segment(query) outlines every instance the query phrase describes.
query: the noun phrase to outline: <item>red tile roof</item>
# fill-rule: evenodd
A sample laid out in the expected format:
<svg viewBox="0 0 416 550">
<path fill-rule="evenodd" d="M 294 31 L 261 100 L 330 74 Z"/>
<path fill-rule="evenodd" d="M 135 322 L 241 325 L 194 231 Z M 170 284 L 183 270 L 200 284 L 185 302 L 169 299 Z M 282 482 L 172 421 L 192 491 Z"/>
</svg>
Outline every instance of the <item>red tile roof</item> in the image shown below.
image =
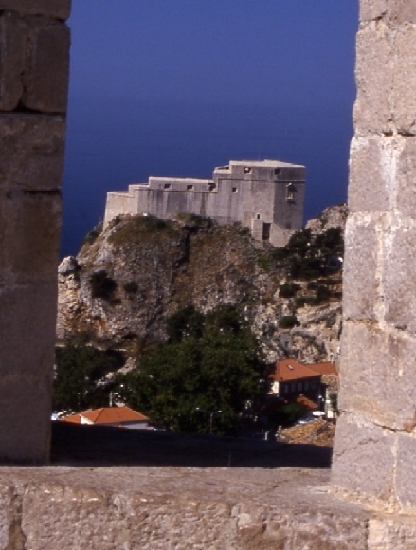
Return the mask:
<svg viewBox="0 0 416 550">
<path fill-rule="evenodd" d="M 334 363 L 330 362 L 320 362 L 322 363 L 318 363 L 307 365 L 321 375 L 336 375 L 338 374 Z"/>
<path fill-rule="evenodd" d="M 116 424 L 121 424 L 129 422 L 143 422 L 148 421 L 148 418 L 142 414 L 133 410 L 128 407 L 111 407 L 109 408 L 102 408 L 94 410 L 85 411 L 80 413 L 66 416 L 62 418 L 63 421 L 75 423 L 81 423 L 81 416 L 95 425 Z"/>
<path fill-rule="evenodd" d="M 305 365 L 301 363 L 295 359 L 282 359 L 277 362 L 274 373 L 269 376 L 270 379 L 278 381 L 286 381 L 295 380 L 303 378 L 309 378 L 321 376 L 318 372 L 312 369 L 310 365 Z"/>
</svg>

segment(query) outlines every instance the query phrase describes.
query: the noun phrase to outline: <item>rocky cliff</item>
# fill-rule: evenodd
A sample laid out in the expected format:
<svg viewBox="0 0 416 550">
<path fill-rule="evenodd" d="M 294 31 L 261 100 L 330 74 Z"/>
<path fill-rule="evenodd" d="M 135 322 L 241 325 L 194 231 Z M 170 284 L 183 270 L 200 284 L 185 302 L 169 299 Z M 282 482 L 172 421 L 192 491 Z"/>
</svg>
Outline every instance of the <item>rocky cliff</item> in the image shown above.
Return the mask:
<svg viewBox="0 0 416 550">
<path fill-rule="evenodd" d="M 222 304 L 234 304 L 241 308 L 261 343 L 268 363 L 287 355 L 296 355 L 301 361 L 310 362 L 333 359 L 338 350 L 341 319 L 341 270 L 339 265 L 327 266 L 330 251 L 316 245 L 318 236 L 326 231 L 325 223 L 318 222 L 302 235 L 307 254 L 293 244 L 292 249 L 279 249 L 254 241 L 240 225 L 218 226 L 210 220 L 181 215 L 174 221 L 163 221 L 150 217 L 126 216 L 115 219 L 105 231 L 90 234 L 77 257 L 66 257 L 59 268 L 58 341 L 81 333 L 98 346 L 122 348 L 133 357 L 137 347 L 166 339 L 166 318 L 188 304 L 205 313 Z M 294 265 L 304 261 L 312 247 L 321 271 L 317 276 L 294 273 Z M 338 217 L 341 230 L 345 221 L 345 207 L 334 207 L 326 217 Z M 298 255 L 294 263 L 292 254 Z"/>
</svg>

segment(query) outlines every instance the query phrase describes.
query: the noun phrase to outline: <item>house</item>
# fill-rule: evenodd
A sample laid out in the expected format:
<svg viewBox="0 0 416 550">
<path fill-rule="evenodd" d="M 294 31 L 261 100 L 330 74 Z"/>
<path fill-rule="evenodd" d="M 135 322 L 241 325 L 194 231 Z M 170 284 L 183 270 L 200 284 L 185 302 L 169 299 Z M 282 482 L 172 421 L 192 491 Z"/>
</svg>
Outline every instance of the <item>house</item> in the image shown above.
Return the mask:
<svg viewBox="0 0 416 550">
<path fill-rule="evenodd" d="M 121 407 L 109 407 L 86 411 L 79 413 L 68 415 L 60 419 L 61 421 L 86 425 L 94 425 L 107 426 L 131 429 L 149 429 L 149 419 L 142 414 L 133 410 L 128 407 L 123 406 Z"/>
<path fill-rule="evenodd" d="M 311 368 L 321 375 L 321 388 L 320 393 L 324 406 L 324 410 L 327 418 L 335 418 L 337 414 L 337 398 L 339 385 L 338 384 L 338 373 L 335 364 L 331 362 L 322 362 L 309 365 L 310 369 Z"/>
<path fill-rule="evenodd" d="M 268 377 L 270 384 L 270 392 L 283 398 L 293 398 L 300 394 L 306 395 L 317 403 L 318 400 L 321 379 L 321 375 L 310 367 L 310 365 L 305 365 L 294 359 L 282 359 L 277 361 L 274 371 Z"/>
<path fill-rule="evenodd" d="M 189 213 L 211 218 L 222 224 L 237 222 L 248 228 L 255 239 L 269 242 L 275 246 L 284 246 L 294 231 L 302 229 L 305 185 L 305 166 L 270 159 L 263 160 L 230 160 L 228 165 L 215 168 L 211 179 L 180 178 L 172 177 L 150 177 L 147 183 L 130 184 L 127 192 L 108 192 L 107 196 L 104 219 L 104 227 L 120 214 L 132 214 L 151 215 L 161 219 L 171 219 L 179 213 Z"/>
<path fill-rule="evenodd" d="M 308 402 L 308 408 L 311 409 L 311 402 L 315 403 L 315 407 L 324 412 L 327 418 L 335 418 L 336 414 L 336 397 L 338 390 L 338 376 L 335 365 L 330 362 L 324 362 L 312 364 L 304 364 L 293 358 L 278 360 L 273 371 L 268 377 L 270 385 L 270 390 L 269 394 L 276 396 L 283 400 L 300 402 L 302 399 Z"/>
</svg>

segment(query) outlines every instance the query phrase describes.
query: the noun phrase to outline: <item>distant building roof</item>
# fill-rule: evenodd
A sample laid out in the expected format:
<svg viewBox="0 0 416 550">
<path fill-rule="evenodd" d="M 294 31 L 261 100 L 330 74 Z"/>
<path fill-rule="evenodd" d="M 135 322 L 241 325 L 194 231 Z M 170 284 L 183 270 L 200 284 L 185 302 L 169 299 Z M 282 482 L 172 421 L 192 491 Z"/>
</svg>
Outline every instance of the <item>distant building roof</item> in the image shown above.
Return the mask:
<svg viewBox="0 0 416 550">
<path fill-rule="evenodd" d="M 276 364 L 275 370 L 269 377 L 270 379 L 278 381 L 287 381 L 294 380 L 302 378 L 306 378 L 317 377 L 321 375 L 317 371 L 312 369 L 310 365 L 305 365 L 301 363 L 295 359 L 281 359 Z"/>
<path fill-rule="evenodd" d="M 294 164 L 274 159 L 265 159 L 261 160 L 230 160 L 229 165 L 239 166 L 244 165 L 244 166 L 249 165 L 255 167 L 272 167 L 277 168 L 292 167 L 299 167 L 304 168 L 303 165 Z"/>
<path fill-rule="evenodd" d="M 121 424 L 131 422 L 143 422 L 148 421 L 148 418 L 144 415 L 127 407 L 109 407 L 107 408 L 102 408 L 94 410 L 85 411 L 75 414 L 66 416 L 61 419 L 62 421 L 80 424 L 85 423 L 97 425 L 116 424 Z"/>
<path fill-rule="evenodd" d="M 338 374 L 334 363 L 330 362 L 320 362 L 322 363 L 317 363 L 308 365 L 308 368 L 309 367 L 314 370 L 321 375 L 333 375 L 337 376 Z"/>
</svg>

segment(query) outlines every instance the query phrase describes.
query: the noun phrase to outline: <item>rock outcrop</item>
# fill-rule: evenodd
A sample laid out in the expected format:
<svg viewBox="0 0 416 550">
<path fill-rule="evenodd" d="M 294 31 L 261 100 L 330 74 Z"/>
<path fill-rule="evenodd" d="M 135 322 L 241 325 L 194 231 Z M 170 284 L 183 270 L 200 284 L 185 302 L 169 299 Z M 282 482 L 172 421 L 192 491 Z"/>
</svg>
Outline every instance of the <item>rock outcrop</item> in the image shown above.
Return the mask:
<svg viewBox="0 0 416 550">
<path fill-rule="evenodd" d="M 83 246 L 77 258 L 69 257 L 64 259 L 59 269 L 59 302 L 57 335 L 59 341 L 81 333 L 98 346 L 123 348 L 132 356 L 140 343 L 166 340 L 166 318 L 189 304 L 205 313 L 222 304 L 233 304 L 240 307 L 262 345 L 266 360 L 271 363 L 281 356 L 296 355 L 301 361 L 310 362 L 334 359 L 338 349 L 341 318 L 341 276 L 339 271 L 331 280 L 331 296 L 320 304 L 315 303 L 317 281 L 295 281 L 298 290 L 288 297 L 281 296 L 281 285 L 289 281 L 287 266 L 276 257 L 276 248 L 257 243 L 241 225 L 220 226 L 207 219 L 190 216 L 180 216 L 172 222 L 139 216 L 121 216 L 97 236 Z M 297 319 L 293 326 L 286 326 L 284 320 Z"/>
</svg>

